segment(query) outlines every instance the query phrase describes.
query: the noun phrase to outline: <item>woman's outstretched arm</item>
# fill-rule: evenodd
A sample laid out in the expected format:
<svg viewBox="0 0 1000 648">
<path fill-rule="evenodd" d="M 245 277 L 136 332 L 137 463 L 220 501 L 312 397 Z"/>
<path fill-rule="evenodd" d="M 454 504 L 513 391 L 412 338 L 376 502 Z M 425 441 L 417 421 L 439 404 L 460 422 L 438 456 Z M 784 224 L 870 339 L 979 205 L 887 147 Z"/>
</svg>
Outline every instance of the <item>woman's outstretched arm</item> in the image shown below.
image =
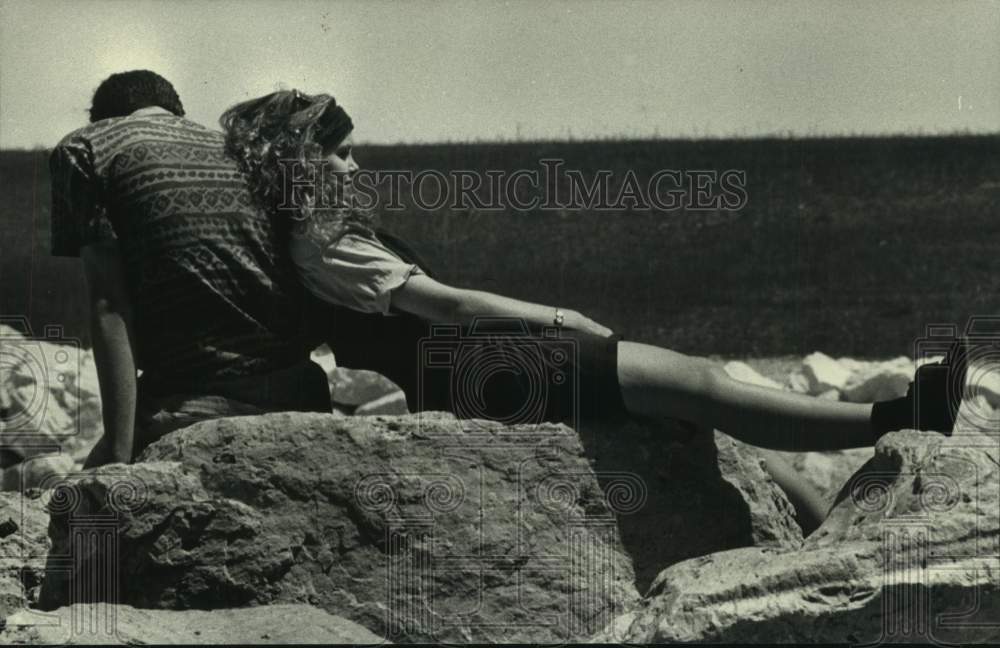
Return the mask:
<svg viewBox="0 0 1000 648">
<path fill-rule="evenodd" d="M 391 305 L 396 309 L 413 314 L 432 322 L 458 323 L 464 325 L 470 324 L 475 317 L 500 317 L 519 318 L 534 326 L 548 326 L 553 324 L 557 308 L 514 299 L 488 292 L 457 288 L 444 284 L 425 275 L 414 275 L 391 293 Z M 566 309 L 560 309 L 564 317 L 563 326 L 568 329 L 583 331 L 604 337 L 611 335 L 612 331 L 575 311 Z"/>
</svg>

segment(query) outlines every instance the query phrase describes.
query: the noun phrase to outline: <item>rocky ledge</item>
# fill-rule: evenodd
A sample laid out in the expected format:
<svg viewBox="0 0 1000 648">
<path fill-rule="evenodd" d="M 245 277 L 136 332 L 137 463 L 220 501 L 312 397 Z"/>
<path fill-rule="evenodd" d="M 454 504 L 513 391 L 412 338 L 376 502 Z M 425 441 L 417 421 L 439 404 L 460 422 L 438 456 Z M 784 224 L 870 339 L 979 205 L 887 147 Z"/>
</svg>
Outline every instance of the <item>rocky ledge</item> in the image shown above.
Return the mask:
<svg viewBox="0 0 1000 648">
<path fill-rule="evenodd" d="M 841 489 L 829 518 L 798 550 L 784 551 L 762 548 L 745 548 L 720 552 L 673 565 L 661 573 L 645 599 L 596 636 L 594 640 L 635 643 L 662 642 L 858 643 L 889 642 L 975 643 L 1000 641 L 1000 599 L 997 595 L 1000 524 L 1000 446 L 995 427 L 961 430 L 949 439 L 935 433 L 906 431 L 889 434 L 878 443 L 875 454 Z"/>
<path fill-rule="evenodd" d="M 122 619 L 140 618 L 132 609 L 167 611 L 227 609 L 223 618 L 237 619 L 232 609 L 275 605 L 311 606 L 393 642 L 484 642 L 584 640 L 641 603 L 641 592 L 664 567 L 706 553 L 747 546 L 792 550 L 803 542 L 789 503 L 761 467 L 761 460 L 723 435 L 706 433 L 685 444 L 677 430 L 634 426 L 578 434 L 561 425 L 505 426 L 442 415 L 365 417 L 286 413 L 206 421 L 173 433 L 148 448 L 136 465 L 110 465 L 69 477 L 40 496 L 49 514 L 45 551 L 33 561 L 41 586 L 23 604 L 72 616 L 69 606 L 108 600 L 127 607 Z M 8 614 L 8 634 L 26 616 Z M 168 626 L 180 617 L 161 617 Z"/>
<path fill-rule="evenodd" d="M 899 639 L 966 643 L 1000 639 L 996 591 L 1000 498 L 1000 454 L 996 435 L 965 428 L 952 437 L 904 430 L 884 437 L 867 463 L 843 485 L 827 522 L 803 543 L 788 505 L 751 450 L 716 432 L 684 442 L 677 429 L 631 426 L 575 432 L 559 425 L 513 426 L 454 420 L 451 416 L 347 417 L 317 414 L 273 414 L 203 422 L 171 434 L 149 447 L 136 465 L 112 465 L 70 476 L 47 490 L 4 495 L 0 547 L 9 562 L 0 576 L 6 622 L 0 640 L 11 642 L 87 641 L 96 630 L 75 620 L 104 618 L 93 610 L 111 610 L 118 630 L 108 641 L 195 641 L 225 635 L 243 642 L 328 640 L 414 642 L 608 641 L 613 642 L 867 642 Z M 241 616 L 246 608 L 265 618 L 288 620 L 281 634 Z M 41 611 L 52 611 L 55 630 L 37 622 Z"/>
</svg>

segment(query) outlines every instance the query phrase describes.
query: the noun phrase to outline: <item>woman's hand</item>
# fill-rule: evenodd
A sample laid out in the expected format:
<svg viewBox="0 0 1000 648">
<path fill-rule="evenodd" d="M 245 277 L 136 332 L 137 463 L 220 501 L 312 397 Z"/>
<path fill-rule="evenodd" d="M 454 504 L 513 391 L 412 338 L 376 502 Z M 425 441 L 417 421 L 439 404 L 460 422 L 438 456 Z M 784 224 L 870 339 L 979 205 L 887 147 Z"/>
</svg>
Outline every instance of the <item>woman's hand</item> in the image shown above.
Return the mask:
<svg viewBox="0 0 1000 648">
<path fill-rule="evenodd" d="M 614 334 L 612 330 L 596 322 L 576 311 L 568 310 L 563 311 L 564 317 L 563 327 L 568 329 L 581 331 L 604 337 L 608 337 Z"/>
</svg>

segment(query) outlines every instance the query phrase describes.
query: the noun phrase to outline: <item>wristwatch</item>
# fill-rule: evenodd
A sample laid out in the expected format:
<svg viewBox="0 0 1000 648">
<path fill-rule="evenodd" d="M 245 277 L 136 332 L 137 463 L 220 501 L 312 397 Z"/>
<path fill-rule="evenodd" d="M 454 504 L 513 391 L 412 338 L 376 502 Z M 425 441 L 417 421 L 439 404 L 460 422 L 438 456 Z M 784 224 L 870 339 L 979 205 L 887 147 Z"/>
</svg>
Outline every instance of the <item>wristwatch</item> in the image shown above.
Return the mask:
<svg viewBox="0 0 1000 648">
<path fill-rule="evenodd" d="M 561 328 L 564 324 L 565 316 L 563 312 L 560 309 L 556 308 L 553 321 L 554 325 Z"/>
</svg>

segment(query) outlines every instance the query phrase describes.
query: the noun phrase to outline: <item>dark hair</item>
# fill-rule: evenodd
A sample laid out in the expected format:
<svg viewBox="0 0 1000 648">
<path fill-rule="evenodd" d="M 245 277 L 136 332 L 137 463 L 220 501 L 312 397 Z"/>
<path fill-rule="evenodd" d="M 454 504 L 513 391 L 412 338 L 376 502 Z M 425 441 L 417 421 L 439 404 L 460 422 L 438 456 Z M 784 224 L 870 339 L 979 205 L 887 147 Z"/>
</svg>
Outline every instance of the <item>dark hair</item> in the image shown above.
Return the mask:
<svg viewBox="0 0 1000 648">
<path fill-rule="evenodd" d="M 161 76 L 149 70 L 134 70 L 111 75 L 100 84 L 94 93 L 90 110 L 90 121 L 94 122 L 108 118 L 125 116 L 139 109 L 152 106 L 159 106 L 182 118 L 185 114 L 182 104 L 172 84 Z"/>
<path fill-rule="evenodd" d="M 221 115 L 220 124 L 225 133 L 227 154 L 234 158 L 248 178 L 252 194 L 256 202 L 273 217 L 281 217 L 284 232 L 295 221 L 297 227 L 321 230 L 324 237 L 335 239 L 352 228 L 371 229 L 375 223 L 373 213 L 354 204 L 350 189 L 345 188 L 339 177 L 322 164 L 324 150 L 332 149 L 345 139 L 353 127 L 350 117 L 328 94 L 307 95 L 296 90 L 282 90 L 232 106 Z M 319 177 L 312 174 L 327 171 L 322 182 L 294 187 L 295 196 L 287 196 L 285 170 L 291 170 L 298 176 Z M 316 187 L 322 188 L 323 195 L 316 195 Z"/>
</svg>

